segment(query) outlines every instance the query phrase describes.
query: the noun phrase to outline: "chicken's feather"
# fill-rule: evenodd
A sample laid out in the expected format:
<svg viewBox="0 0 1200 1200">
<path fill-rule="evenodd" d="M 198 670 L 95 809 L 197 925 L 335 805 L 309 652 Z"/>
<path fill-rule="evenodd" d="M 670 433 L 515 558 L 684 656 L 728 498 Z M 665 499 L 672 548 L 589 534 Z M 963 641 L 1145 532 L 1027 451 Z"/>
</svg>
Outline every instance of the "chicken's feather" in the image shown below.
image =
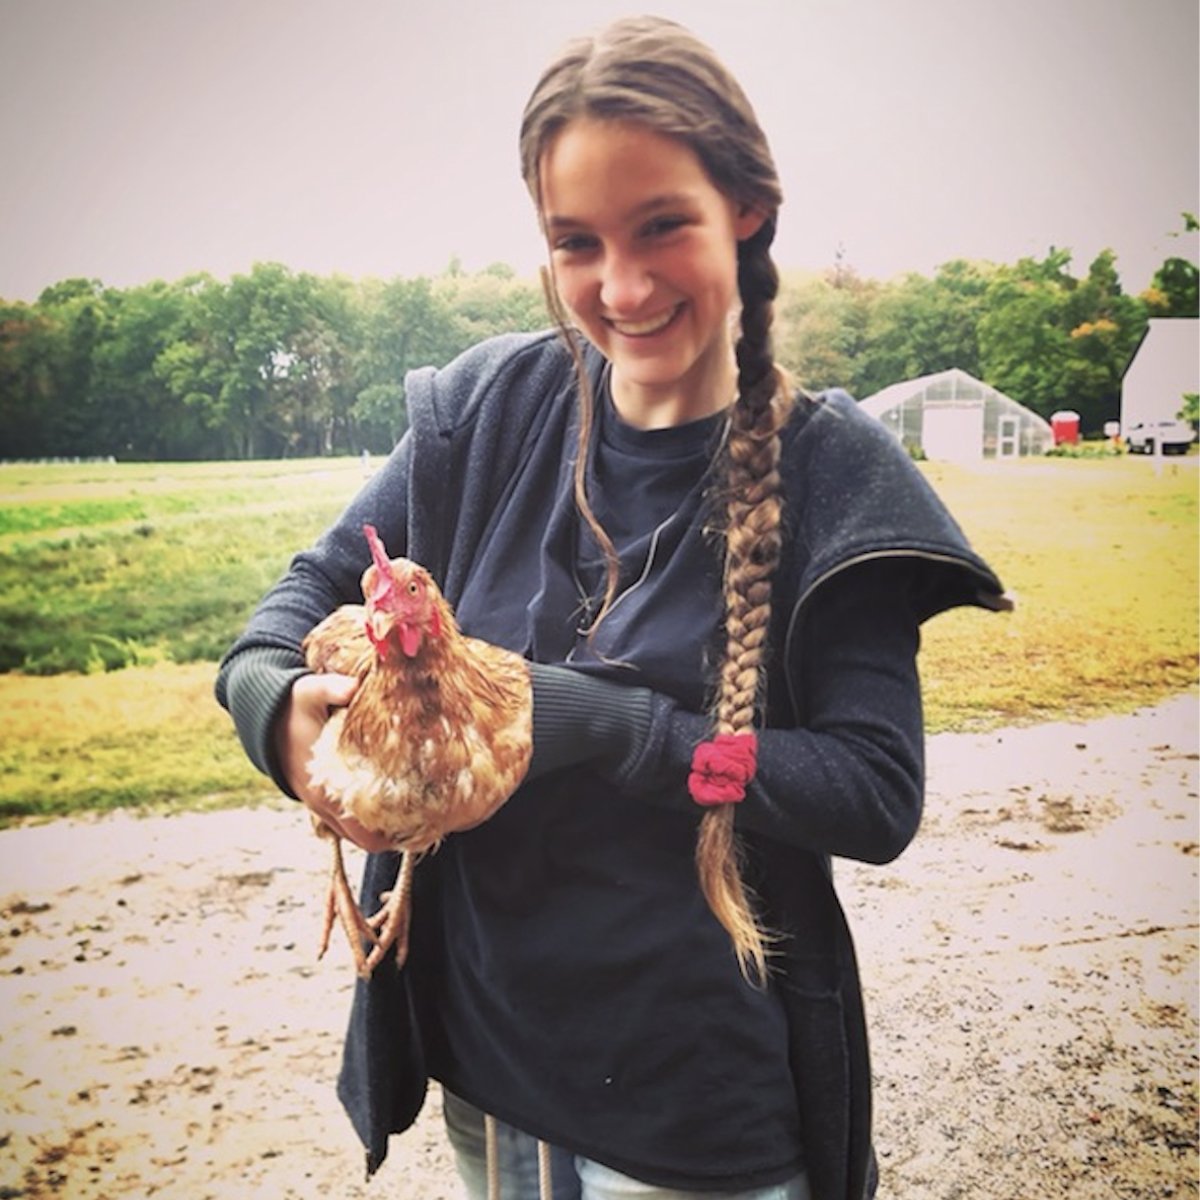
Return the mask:
<svg viewBox="0 0 1200 1200">
<path fill-rule="evenodd" d="M 329 672 L 361 677 L 369 668 L 374 651 L 366 632 L 366 608 L 362 605 L 344 605 L 333 612 L 312 631 L 303 642 L 307 665 L 315 672 Z"/>
</svg>

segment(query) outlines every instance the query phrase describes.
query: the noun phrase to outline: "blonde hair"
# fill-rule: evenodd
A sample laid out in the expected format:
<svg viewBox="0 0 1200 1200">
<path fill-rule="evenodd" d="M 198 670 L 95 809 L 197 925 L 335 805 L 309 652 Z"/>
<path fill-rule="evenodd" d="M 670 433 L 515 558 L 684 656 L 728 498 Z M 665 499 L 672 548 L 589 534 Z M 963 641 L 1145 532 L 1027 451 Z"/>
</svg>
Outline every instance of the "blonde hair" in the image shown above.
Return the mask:
<svg viewBox="0 0 1200 1200">
<path fill-rule="evenodd" d="M 752 733 L 763 688 L 773 573 L 779 561 L 781 538 L 780 432 L 792 408 L 791 389 L 773 357 L 770 334 L 779 279 L 769 252 L 782 193 L 766 138 L 741 87 L 710 49 L 677 23 L 658 18 L 642 17 L 619 20 L 597 35 L 573 41 L 543 73 L 526 106 L 519 135 L 523 178 L 540 208 L 540 162 L 554 135 L 579 117 L 630 121 L 681 141 L 694 151 L 715 187 L 732 200 L 765 216 L 759 231 L 738 245 L 738 283 L 742 325 L 736 344 L 738 394 L 715 469 L 717 498 L 724 504 L 718 527 L 724 538 L 724 657 L 716 677 L 713 709 L 716 734 Z M 696 854 L 700 885 L 713 913 L 729 933 L 741 968 L 747 978 L 765 981 L 768 936 L 759 923 L 741 873 L 732 804 L 707 808 L 700 824 Z M 587 496 L 585 465 L 595 406 L 577 338 L 571 333 L 547 271 L 542 273 L 548 302 L 574 358 L 580 393 L 580 447 L 575 466 L 575 500 L 605 552 L 608 567 L 606 593 L 597 621 L 602 620 L 616 594 L 618 565 L 613 545 L 595 517 Z"/>
</svg>

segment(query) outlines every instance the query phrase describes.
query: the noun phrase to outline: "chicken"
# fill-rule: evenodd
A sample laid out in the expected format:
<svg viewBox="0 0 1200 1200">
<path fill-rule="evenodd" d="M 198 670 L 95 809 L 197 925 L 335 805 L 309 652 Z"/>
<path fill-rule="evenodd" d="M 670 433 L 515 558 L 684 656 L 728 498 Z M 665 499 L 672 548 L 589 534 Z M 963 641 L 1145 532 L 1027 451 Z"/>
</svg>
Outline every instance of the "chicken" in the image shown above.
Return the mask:
<svg viewBox="0 0 1200 1200">
<path fill-rule="evenodd" d="M 403 855 L 399 878 L 378 912 L 366 918 L 354 899 L 346 875 L 338 833 L 314 816 L 315 831 L 332 843 L 331 874 L 321 946 L 325 953 L 335 919 L 341 921 L 361 976 L 367 979 L 393 944 L 399 965 L 407 955 L 412 876 L 417 860 L 452 832 L 469 829 L 487 819 L 510 797 L 526 774 L 532 749 L 532 693 L 528 666 L 518 655 L 461 634 L 451 609 L 427 570 L 407 559 L 389 559 L 374 527 L 363 526 L 374 560 L 361 577 L 365 604 L 341 606 L 313 629 L 302 643 L 308 666 L 315 672 L 335 672 L 358 677 L 359 685 L 347 708 L 335 710 L 313 748 L 309 770 L 313 784 L 365 828 L 388 838 Z M 366 954 L 362 939 L 374 944 Z"/>
</svg>

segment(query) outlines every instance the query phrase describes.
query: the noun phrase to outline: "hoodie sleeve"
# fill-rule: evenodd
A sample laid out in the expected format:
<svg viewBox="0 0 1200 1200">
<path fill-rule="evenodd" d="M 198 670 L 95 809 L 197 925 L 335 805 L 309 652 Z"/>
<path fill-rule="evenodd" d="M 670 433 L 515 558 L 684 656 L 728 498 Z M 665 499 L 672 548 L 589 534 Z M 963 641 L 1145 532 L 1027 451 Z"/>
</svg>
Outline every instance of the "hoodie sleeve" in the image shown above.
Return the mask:
<svg viewBox="0 0 1200 1200">
<path fill-rule="evenodd" d="M 788 665 L 806 705 L 801 728 L 764 730 L 760 735 L 759 773 L 737 816 L 740 825 L 772 839 L 824 853 L 878 863 L 893 860 L 907 846 L 919 827 L 924 795 L 924 727 L 918 667 L 919 619 L 914 610 L 916 570 L 906 562 L 873 562 L 851 569 L 816 595 Z M 694 732 L 678 717 L 663 747 L 667 762 L 684 752 Z"/>
<path fill-rule="evenodd" d="M 806 721 L 802 728 L 769 728 L 759 731 L 758 771 L 737 813 L 738 826 L 779 842 L 821 853 L 885 863 L 899 854 L 915 834 L 921 815 L 924 780 L 922 712 L 916 658 L 919 642 L 918 623 L 913 611 L 911 567 L 902 562 L 875 562 L 849 570 L 815 597 L 791 664 L 806 698 Z M 562 667 L 540 667 L 534 675 L 535 744 L 533 773 L 572 761 L 592 761 L 615 785 L 653 805 L 699 814 L 685 786 L 695 747 L 713 731 L 709 716 L 686 711 L 661 694 L 587 677 Z"/>
</svg>

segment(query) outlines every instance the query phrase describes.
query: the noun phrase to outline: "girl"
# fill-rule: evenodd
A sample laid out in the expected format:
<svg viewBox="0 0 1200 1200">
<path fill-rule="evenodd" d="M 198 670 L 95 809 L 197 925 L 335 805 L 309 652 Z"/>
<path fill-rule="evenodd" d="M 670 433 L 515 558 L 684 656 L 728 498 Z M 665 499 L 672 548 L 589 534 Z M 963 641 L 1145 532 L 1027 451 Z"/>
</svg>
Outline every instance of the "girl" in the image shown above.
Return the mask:
<svg viewBox="0 0 1200 1200">
<path fill-rule="evenodd" d="M 356 601 L 367 554 L 361 525 L 374 523 L 390 550 L 430 567 L 468 633 L 521 653 L 532 663 L 534 759 L 520 790 L 481 827 L 452 837 L 418 872 L 410 957 L 402 972 L 381 967 L 356 993 L 339 1090 L 374 1168 L 421 1108 L 428 1076 L 442 1083 L 448 1130 L 471 1198 L 484 1196 L 485 1128 L 508 1196 L 538 1196 L 537 1141 L 546 1143 L 556 1200 L 643 1196 L 856 1200 L 874 1191 L 867 1043 L 852 945 L 831 883 L 831 855 L 887 862 L 915 835 L 922 802 L 922 725 L 916 657 L 920 621 L 957 603 L 1003 608 L 1000 586 L 889 434 L 841 392 L 811 397 L 791 387 L 772 357 L 770 331 L 778 278 L 769 253 L 782 195 L 765 138 L 741 89 L 706 47 L 669 21 L 635 18 L 571 45 L 538 81 L 521 123 L 521 162 L 549 251 L 548 291 L 559 332 L 496 339 L 406 381 L 411 427 L 383 469 L 266 598 L 222 665 L 217 688 L 253 760 L 286 790 L 369 850 L 363 905 L 370 912 L 395 878 L 397 856 L 310 787 L 306 759 L 331 706 L 348 703 L 354 681 L 305 673 L 299 642 L 335 606 Z"/>
</svg>

